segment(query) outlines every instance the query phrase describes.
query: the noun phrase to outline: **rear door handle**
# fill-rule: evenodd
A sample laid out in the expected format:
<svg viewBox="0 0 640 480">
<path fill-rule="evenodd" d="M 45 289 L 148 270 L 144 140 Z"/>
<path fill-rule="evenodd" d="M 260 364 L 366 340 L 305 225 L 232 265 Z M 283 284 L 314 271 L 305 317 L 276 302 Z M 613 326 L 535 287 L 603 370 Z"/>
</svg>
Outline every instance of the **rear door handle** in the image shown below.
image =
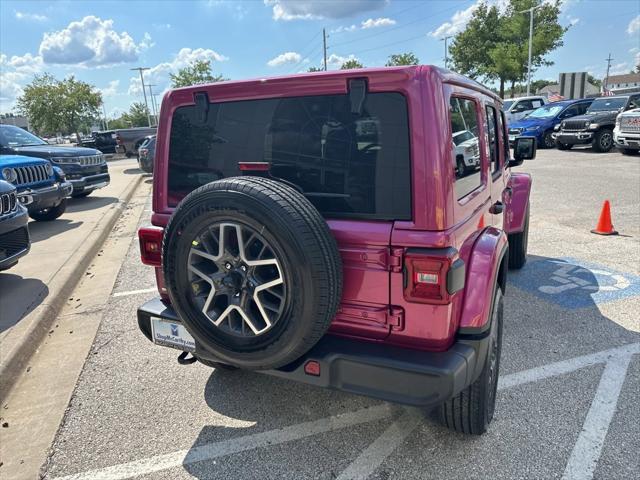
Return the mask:
<svg viewBox="0 0 640 480">
<path fill-rule="evenodd" d="M 498 201 L 492 205 L 488 211 L 492 214 L 499 214 L 503 213 L 504 207 L 503 203 L 499 201 Z"/>
</svg>

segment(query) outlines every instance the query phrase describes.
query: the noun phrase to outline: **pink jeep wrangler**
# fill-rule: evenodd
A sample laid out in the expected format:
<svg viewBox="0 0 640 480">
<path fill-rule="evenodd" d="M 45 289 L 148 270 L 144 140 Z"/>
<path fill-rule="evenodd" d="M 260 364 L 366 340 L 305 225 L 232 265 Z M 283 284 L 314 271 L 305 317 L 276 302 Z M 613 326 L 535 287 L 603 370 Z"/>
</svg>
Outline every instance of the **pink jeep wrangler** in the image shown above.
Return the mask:
<svg viewBox="0 0 640 480">
<path fill-rule="evenodd" d="M 508 268 L 522 268 L 526 258 L 531 177 L 509 169 L 535 156 L 535 138 L 517 138 L 511 160 L 501 100 L 482 85 L 432 65 L 329 72 L 194 86 L 171 91 L 163 100 L 158 131 L 154 175 L 152 227 L 139 229 L 142 262 L 154 266 L 160 297 L 138 308 L 139 329 L 154 343 L 180 349 L 180 363 L 199 361 L 213 367 L 253 369 L 275 376 L 405 404 L 438 408 L 446 426 L 471 435 L 485 432 L 493 416 L 501 350 L 503 303 Z M 480 155 L 479 166 L 459 169 L 459 157 Z"/>
</svg>

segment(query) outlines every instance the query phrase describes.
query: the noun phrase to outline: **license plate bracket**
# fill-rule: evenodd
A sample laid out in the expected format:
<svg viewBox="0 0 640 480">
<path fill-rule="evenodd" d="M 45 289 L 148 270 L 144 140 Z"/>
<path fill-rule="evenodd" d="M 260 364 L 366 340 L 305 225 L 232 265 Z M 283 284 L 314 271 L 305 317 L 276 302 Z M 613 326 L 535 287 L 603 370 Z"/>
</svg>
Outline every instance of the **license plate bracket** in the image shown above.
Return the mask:
<svg viewBox="0 0 640 480">
<path fill-rule="evenodd" d="M 189 333 L 186 328 L 182 324 L 165 320 L 157 317 L 151 317 L 152 340 L 155 344 L 189 352 L 195 352 L 196 347 L 194 338 Z"/>
</svg>

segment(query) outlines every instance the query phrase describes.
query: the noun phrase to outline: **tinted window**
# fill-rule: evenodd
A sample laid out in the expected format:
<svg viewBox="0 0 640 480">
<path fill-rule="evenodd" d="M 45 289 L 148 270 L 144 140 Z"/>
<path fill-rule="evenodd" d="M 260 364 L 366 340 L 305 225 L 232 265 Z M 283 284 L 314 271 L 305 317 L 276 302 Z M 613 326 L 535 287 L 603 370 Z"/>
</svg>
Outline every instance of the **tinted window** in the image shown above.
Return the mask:
<svg viewBox="0 0 640 480">
<path fill-rule="evenodd" d="M 0 145 L 7 147 L 16 147 L 30 145 L 47 145 L 44 141 L 38 137 L 21 128 L 10 125 L 2 125 L 0 128 Z"/>
<path fill-rule="evenodd" d="M 239 162 L 270 162 L 270 175 L 297 186 L 326 217 L 397 219 L 411 219 L 410 152 L 406 100 L 400 93 L 368 93 L 361 113 L 352 113 L 349 95 L 332 95 L 254 100 L 211 104 L 206 121 L 201 122 L 201 113 L 196 106 L 179 107 L 174 113 L 170 140 L 169 163 L 169 204 L 173 206 L 190 191 L 204 184 L 224 177 L 240 175 Z"/>
<path fill-rule="evenodd" d="M 491 171 L 496 172 L 500 170 L 499 161 L 499 154 L 498 131 L 496 112 L 495 108 L 488 106 L 486 108 L 488 141 L 489 149 L 489 156 L 491 164 Z"/>
<path fill-rule="evenodd" d="M 452 163 L 456 178 L 454 187 L 457 199 L 461 199 L 481 185 L 480 159 L 478 139 L 479 131 L 477 117 L 478 112 L 475 102 L 467 99 L 452 97 L 450 101 L 450 119 L 452 135 Z M 459 145 L 453 140 L 459 135 L 472 135 L 469 140 Z"/>
</svg>

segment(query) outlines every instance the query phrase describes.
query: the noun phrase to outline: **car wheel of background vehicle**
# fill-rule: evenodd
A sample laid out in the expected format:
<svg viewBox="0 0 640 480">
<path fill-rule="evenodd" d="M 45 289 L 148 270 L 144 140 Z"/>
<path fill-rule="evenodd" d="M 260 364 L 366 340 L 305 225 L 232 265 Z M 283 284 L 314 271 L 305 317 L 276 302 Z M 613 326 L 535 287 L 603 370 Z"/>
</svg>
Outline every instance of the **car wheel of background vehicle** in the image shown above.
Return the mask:
<svg viewBox="0 0 640 480">
<path fill-rule="evenodd" d="M 461 177 L 465 175 L 467 170 L 466 166 L 462 157 L 463 156 L 458 156 L 457 160 L 457 164 L 458 176 Z"/>
<path fill-rule="evenodd" d="M 550 131 L 544 134 L 543 140 L 544 148 L 554 148 L 556 143 L 552 136 L 552 132 Z"/>
<path fill-rule="evenodd" d="M 31 218 L 37 221 L 51 221 L 56 219 L 62 215 L 65 212 L 67 201 L 65 197 L 58 205 L 37 211 L 32 212 L 28 213 Z"/>
<path fill-rule="evenodd" d="M 86 197 L 92 193 L 92 192 L 90 189 L 89 191 L 79 192 L 81 193 L 72 194 L 72 198 L 82 198 Z"/>
<path fill-rule="evenodd" d="M 522 232 L 514 233 L 508 235 L 509 251 L 509 269 L 519 269 L 523 267 L 526 262 L 527 256 L 529 225 L 529 207 L 526 212 L 524 228 Z"/>
<path fill-rule="evenodd" d="M 597 132 L 594 137 L 592 144 L 594 150 L 601 153 L 605 153 L 611 150 L 613 146 L 613 135 L 611 131 L 606 129 L 604 129 Z"/>
<path fill-rule="evenodd" d="M 556 147 L 560 150 L 569 150 L 571 149 L 573 145 L 567 144 L 562 143 L 558 141 L 556 141 Z"/>
<path fill-rule="evenodd" d="M 308 351 L 325 333 L 335 315 L 342 293 L 342 265 L 337 245 L 323 217 L 301 193 L 283 183 L 261 177 L 233 177 L 210 183 L 193 191 L 180 204 L 169 221 L 163 241 L 163 268 L 166 285 L 173 306 L 196 341 L 196 357 L 200 348 L 230 365 L 250 369 L 276 368 L 288 364 Z"/>
<path fill-rule="evenodd" d="M 494 416 L 500 361 L 502 341 L 503 319 L 503 298 L 501 288 L 496 284 L 490 320 L 489 346 L 484 366 L 480 375 L 473 383 L 457 395 L 439 407 L 440 419 L 449 429 L 466 434 L 480 435 L 486 432 L 488 427 Z"/>
</svg>

